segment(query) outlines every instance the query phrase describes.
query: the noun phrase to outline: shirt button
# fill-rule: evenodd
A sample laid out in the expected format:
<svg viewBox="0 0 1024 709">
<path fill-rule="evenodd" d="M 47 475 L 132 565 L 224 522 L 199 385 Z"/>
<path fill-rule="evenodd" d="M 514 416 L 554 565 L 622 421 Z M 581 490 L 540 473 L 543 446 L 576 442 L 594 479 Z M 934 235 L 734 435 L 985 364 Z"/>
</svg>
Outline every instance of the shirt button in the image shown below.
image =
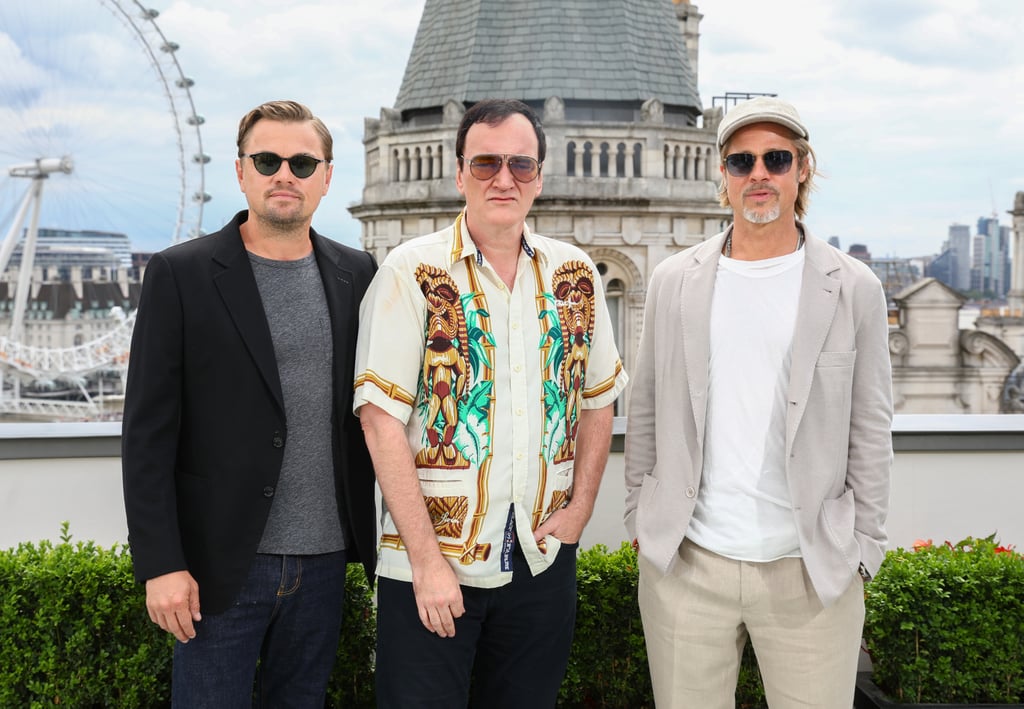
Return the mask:
<svg viewBox="0 0 1024 709">
<path fill-rule="evenodd" d="M 685 491 L 686 496 L 689 498 L 694 498 L 696 495 L 696 491 L 694 487 L 692 486 L 688 486 Z"/>
<path fill-rule="evenodd" d="M 518 416 L 522 416 L 523 414 L 524 413 L 522 408 L 518 408 L 517 410 L 516 408 L 516 415 Z"/>
<path fill-rule="evenodd" d="M 270 486 L 263 487 L 263 496 L 266 498 L 273 498 L 275 491 L 274 487 Z"/>
<path fill-rule="evenodd" d="M 520 365 L 515 365 L 513 368 L 516 373 L 520 372 L 522 368 Z"/>
<path fill-rule="evenodd" d="M 516 458 L 518 460 L 522 460 L 524 456 L 523 455 L 522 453 L 517 453 Z"/>
<path fill-rule="evenodd" d="M 511 325 L 511 329 L 513 330 L 517 330 L 519 329 L 519 325 L 518 321 L 514 321 Z"/>
</svg>

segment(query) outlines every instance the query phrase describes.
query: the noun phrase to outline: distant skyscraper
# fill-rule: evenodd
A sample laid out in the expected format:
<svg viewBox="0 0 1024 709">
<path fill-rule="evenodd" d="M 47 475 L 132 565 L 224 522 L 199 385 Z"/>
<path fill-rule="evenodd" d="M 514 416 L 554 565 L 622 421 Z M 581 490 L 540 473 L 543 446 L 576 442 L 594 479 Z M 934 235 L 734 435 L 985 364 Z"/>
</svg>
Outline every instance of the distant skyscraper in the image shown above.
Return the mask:
<svg viewBox="0 0 1024 709">
<path fill-rule="evenodd" d="M 829 237 L 828 242 L 829 244 L 838 249 L 841 249 L 839 236 L 834 235 Z"/>
<path fill-rule="evenodd" d="M 970 290 L 971 286 L 970 229 L 968 225 L 953 224 L 949 228 L 948 244 L 947 248 L 951 253 L 950 263 L 947 265 L 950 270 L 949 280 L 940 279 L 949 286 L 959 291 L 965 291 Z"/>
<path fill-rule="evenodd" d="M 925 269 L 925 276 L 934 278 L 951 288 L 959 290 L 955 285 L 958 258 L 956 252 L 946 244 L 947 246 L 940 255 L 932 260 Z"/>
<path fill-rule="evenodd" d="M 1009 228 L 1000 226 L 997 217 L 983 217 L 978 220 L 973 263 L 972 285 L 989 297 L 999 298 L 1004 297 L 1008 289 Z"/>
</svg>

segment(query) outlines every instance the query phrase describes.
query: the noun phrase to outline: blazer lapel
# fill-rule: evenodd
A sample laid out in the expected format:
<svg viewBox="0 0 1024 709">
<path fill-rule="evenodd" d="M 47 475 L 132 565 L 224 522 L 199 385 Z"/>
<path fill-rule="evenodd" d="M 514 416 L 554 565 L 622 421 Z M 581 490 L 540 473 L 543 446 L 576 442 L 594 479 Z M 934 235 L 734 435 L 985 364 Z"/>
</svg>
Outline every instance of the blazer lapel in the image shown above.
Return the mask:
<svg viewBox="0 0 1024 709">
<path fill-rule="evenodd" d="M 211 257 L 223 269 L 214 275 L 214 283 L 234 323 L 243 342 L 279 407 L 284 413 L 284 402 L 271 335 L 260 295 L 247 254 L 242 243 L 240 234 L 226 234 Z"/>
<path fill-rule="evenodd" d="M 681 326 L 679 332 L 684 353 L 686 380 L 689 387 L 688 393 L 697 433 L 696 443 L 702 451 L 703 446 L 707 407 L 710 348 L 710 310 L 719 257 L 725 235 L 705 242 L 695 257 L 695 262 L 683 274 L 680 298 L 680 310 Z"/>
<path fill-rule="evenodd" d="M 808 233 L 805 243 L 806 255 L 793 342 L 788 395 L 786 453 L 789 458 L 797 429 L 805 412 L 817 362 L 835 315 L 840 293 L 841 281 L 828 275 L 838 269 L 838 263 L 829 257 L 831 246 L 812 239 Z"/>
</svg>

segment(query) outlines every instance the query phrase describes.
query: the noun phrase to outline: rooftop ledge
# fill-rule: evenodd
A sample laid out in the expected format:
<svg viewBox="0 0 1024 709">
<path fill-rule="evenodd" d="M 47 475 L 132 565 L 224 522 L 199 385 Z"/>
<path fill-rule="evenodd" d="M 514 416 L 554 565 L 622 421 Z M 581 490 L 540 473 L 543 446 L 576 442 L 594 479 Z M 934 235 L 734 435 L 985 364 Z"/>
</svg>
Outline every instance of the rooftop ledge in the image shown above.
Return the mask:
<svg viewBox="0 0 1024 709">
<path fill-rule="evenodd" d="M 1002 542 L 1024 548 L 1024 525 L 1019 502 L 1024 496 L 1024 470 L 1020 463 L 1024 445 L 1024 415 L 896 415 L 892 426 L 895 455 L 892 471 L 891 508 L 887 524 L 890 548 L 908 547 L 917 539 L 953 540 L 996 533 Z M 119 422 L 68 423 L 0 423 L 0 549 L 28 540 L 59 539 L 62 521 L 68 521 L 75 540 L 93 540 L 102 545 L 125 542 L 127 533 L 122 495 Z M 624 478 L 623 438 L 627 423 L 625 418 L 616 418 L 612 448 L 592 518 L 580 541 L 584 549 L 599 543 L 614 549 L 625 540 L 626 532 L 623 522 Z"/>
<path fill-rule="evenodd" d="M 980 414 L 976 415 L 936 414 L 904 414 L 895 416 L 892 428 L 894 450 L 899 451 L 932 451 L 955 450 L 963 451 L 1024 450 L 1024 414 Z M 121 422 L 49 422 L 45 423 L 0 423 L 0 460 L 35 458 L 101 457 L 120 456 Z M 627 425 L 626 417 L 615 417 L 613 429 L 613 449 L 621 450 Z"/>
</svg>

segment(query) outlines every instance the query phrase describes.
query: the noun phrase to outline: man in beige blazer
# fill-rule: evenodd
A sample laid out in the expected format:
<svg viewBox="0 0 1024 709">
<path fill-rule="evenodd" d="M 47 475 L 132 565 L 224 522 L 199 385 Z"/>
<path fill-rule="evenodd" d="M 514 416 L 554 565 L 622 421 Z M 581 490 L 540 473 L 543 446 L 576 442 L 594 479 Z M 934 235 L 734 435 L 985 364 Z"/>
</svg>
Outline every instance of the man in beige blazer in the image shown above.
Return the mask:
<svg viewBox="0 0 1024 709">
<path fill-rule="evenodd" d="M 722 175 L 721 202 L 733 209 L 733 222 L 726 231 L 661 263 L 652 275 L 631 397 L 626 445 L 626 526 L 640 553 L 639 597 L 657 707 L 733 708 L 740 654 L 749 636 L 756 652 L 770 707 L 851 707 L 864 614 L 863 583 L 878 569 L 885 552 L 890 470 L 892 401 L 886 300 L 880 282 L 865 265 L 811 235 L 802 222 L 816 165 L 807 130 L 794 107 L 776 98 L 762 97 L 738 104 L 723 118 L 718 135 Z"/>
</svg>

